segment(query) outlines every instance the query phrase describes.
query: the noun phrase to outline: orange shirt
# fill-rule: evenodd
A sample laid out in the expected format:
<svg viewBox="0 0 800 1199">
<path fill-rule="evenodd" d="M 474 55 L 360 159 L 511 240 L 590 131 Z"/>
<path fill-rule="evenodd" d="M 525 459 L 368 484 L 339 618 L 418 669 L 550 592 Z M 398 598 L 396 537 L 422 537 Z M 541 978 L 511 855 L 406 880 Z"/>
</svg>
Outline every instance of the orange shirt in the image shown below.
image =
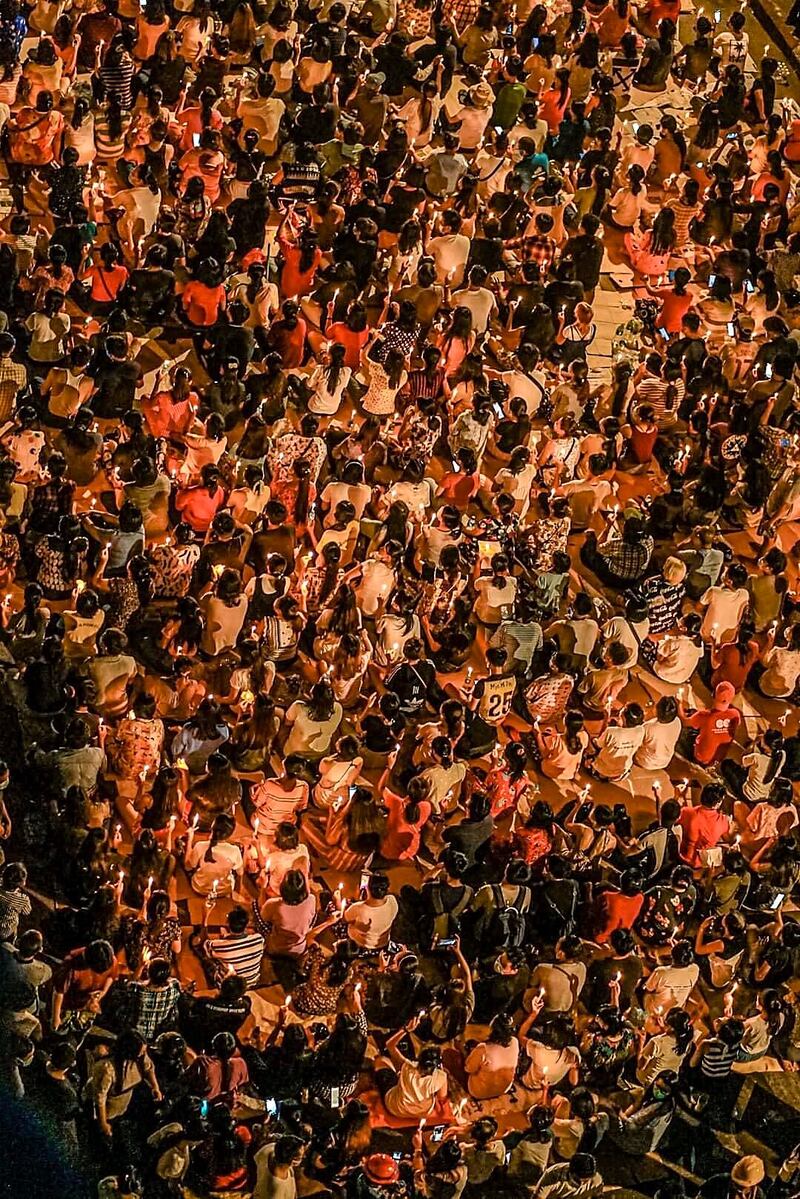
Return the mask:
<svg viewBox="0 0 800 1199">
<path fill-rule="evenodd" d="M 322 258 L 322 251 L 317 247 L 314 251 L 311 267 L 304 271 L 300 270 L 301 248 L 281 237 L 278 242 L 284 259 L 284 263 L 281 273 L 280 288 L 283 298 L 307 295 L 313 286 L 314 277 Z"/>
<path fill-rule="evenodd" d="M 194 280 L 187 285 L 182 295 L 182 302 L 184 310 L 190 322 L 197 326 L 207 327 L 215 324 L 219 317 L 220 310 L 225 308 L 225 290 L 223 286 L 210 287 L 198 280 Z"/>
<path fill-rule="evenodd" d="M 113 302 L 126 283 L 129 276 L 128 269 L 124 265 L 119 264 L 109 269 L 99 264 L 92 264 L 86 272 L 85 278 L 91 281 L 91 297 L 93 301 L 100 303 L 109 303 Z"/>
<path fill-rule="evenodd" d="M 195 412 L 199 404 L 199 397 L 193 391 L 185 400 L 174 402 L 170 391 L 164 391 L 144 401 L 142 408 L 148 428 L 154 437 L 167 437 L 187 432 L 191 426 Z"/>
<path fill-rule="evenodd" d="M 329 341 L 341 344 L 345 347 L 345 365 L 354 370 L 359 367 L 361 353 L 369 338 L 369 329 L 367 328 L 360 332 L 354 332 L 343 322 L 338 322 L 327 326 L 326 335 Z"/>
<path fill-rule="evenodd" d="M 210 526 L 218 510 L 224 505 L 226 498 L 224 490 L 219 485 L 212 496 L 205 486 L 199 486 L 180 491 L 175 498 L 175 507 L 181 514 L 183 520 L 196 532 L 205 533 Z"/>
</svg>

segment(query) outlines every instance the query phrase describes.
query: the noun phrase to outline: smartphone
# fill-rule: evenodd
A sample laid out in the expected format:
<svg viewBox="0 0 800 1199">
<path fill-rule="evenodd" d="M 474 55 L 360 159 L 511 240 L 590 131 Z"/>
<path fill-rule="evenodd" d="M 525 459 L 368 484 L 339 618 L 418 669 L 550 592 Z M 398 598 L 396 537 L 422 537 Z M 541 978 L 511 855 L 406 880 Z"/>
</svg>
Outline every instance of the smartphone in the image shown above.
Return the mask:
<svg viewBox="0 0 800 1199">
<path fill-rule="evenodd" d="M 209 1107 L 209 1101 L 205 1099 L 200 1102 L 200 1113 L 201 1117 L 206 1117 L 208 1113 Z"/>
<path fill-rule="evenodd" d="M 749 279 L 745 281 L 745 289 L 749 294 L 753 294 L 755 291 L 755 284 Z"/>
<path fill-rule="evenodd" d="M 398 1162 L 402 1160 L 402 1151 L 396 1151 L 391 1154 L 394 1161 Z"/>
<path fill-rule="evenodd" d="M 669 332 L 667 331 L 665 327 L 661 327 L 657 330 L 664 340 L 668 340 L 670 336 Z"/>
<path fill-rule="evenodd" d="M 735 140 L 738 136 L 739 135 L 735 132 L 726 135 L 726 140 Z"/>
<path fill-rule="evenodd" d="M 733 322 L 727 322 L 727 333 L 729 337 L 735 337 L 735 326 Z"/>
<path fill-rule="evenodd" d="M 192 143 L 194 148 L 199 148 L 200 144 L 200 134 L 194 133 L 192 136 Z"/>
<path fill-rule="evenodd" d="M 539 44 L 539 40 L 541 40 L 537 37 L 533 37 L 535 38 L 532 38 L 531 43 L 533 49 L 537 49 Z"/>
<path fill-rule="evenodd" d="M 445 1129 L 445 1124 L 439 1124 L 441 1125 L 434 1126 L 431 1138 L 432 1142 L 442 1142 Z"/>
<path fill-rule="evenodd" d="M 676 273 L 674 269 L 668 271 L 668 282 L 674 282 Z"/>
<path fill-rule="evenodd" d="M 709 286 L 713 287 L 716 281 L 717 276 L 714 274 L 710 274 L 708 278 L 708 282 Z"/>
<path fill-rule="evenodd" d="M 505 415 L 502 405 L 498 402 L 494 402 L 492 406 L 499 420 L 500 419 L 504 419 Z"/>
<path fill-rule="evenodd" d="M 332 1109 L 337 1109 L 340 1105 L 340 1087 L 336 1086 L 332 1086 L 330 1095 L 331 1105 Z"/>
<path fill-rule="evenodd" d="M 278 1101 L 274 1098 L 270 1097 L 270 1098 L 265 1099 L 265 1112 L 270 1116 L 276 1116 L 278 1112 Z"/>
<path fill-rule="evenodd" d="M 456 936 L 452 936 L 439 939 L 437 943 L 437 948 L 450 948 L 454 946 L 456 941 Z"/>
<path fill-rule="evenodd" d="M 786 898 L 786 893 L 778 893 L 770 905 L 770 911 L 777 911 L 782 905 Z"/>
</svg>

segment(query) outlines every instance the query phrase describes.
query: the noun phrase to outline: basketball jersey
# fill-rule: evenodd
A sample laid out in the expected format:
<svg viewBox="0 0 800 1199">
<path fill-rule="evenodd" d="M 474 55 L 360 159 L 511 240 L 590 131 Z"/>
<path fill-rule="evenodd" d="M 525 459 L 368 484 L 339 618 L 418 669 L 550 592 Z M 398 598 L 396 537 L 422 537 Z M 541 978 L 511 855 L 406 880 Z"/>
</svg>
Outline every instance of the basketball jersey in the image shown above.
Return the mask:
<svg viewBox="0 0 800 1199">
<path fill-rule="evenodd" d="M 489 677 L 483 680 L 483 692 L 479 700 L 478 713 L 481 719 L 490 724 L 498 724 L 507 716 L 510 710 L 516 686 L 516 678 L 512 673 Z"/>
</svg>

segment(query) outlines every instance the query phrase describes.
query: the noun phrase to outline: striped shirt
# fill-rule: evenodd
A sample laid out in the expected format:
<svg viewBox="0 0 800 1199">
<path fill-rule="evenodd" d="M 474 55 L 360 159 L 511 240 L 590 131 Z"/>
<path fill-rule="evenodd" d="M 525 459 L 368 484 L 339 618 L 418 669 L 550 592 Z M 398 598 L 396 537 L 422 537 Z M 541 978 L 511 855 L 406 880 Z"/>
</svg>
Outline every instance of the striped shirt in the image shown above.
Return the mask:
<svg viewBox="0 0 800 1199">
<path fill-rule="evenodd" d="M 100 68 L 99 74 L 102 82 L 107 100 L 113 97 L 117 98 L 121 109 L 126 110 L 130 109 L 132 104 L 132 94 L 131 85 L 136 68 L 132 59 L 126 55 L 116 63 L 111 63 L 107 61 Z"/>
<path fill-rule="evenodd" d="M 734 1062 L 738 1060 L 739 1055 L 736 1049 L 729 1047 L 717 1038 L 710 1038 L 703 1046 L 702 1054 L 699 1064 L 701 1074 L 707 1079 L 728 1077 L 731 1073 Z"/>
<path fill-rule="evenodd" d="M 31 901 L 26 893 L 18 889 L 8 890 L 0 889 L 0 940 L 13 941 L 17 935 L 20 915 L 29 915 L 31 911 Z"/>
<path fill-rule="evenodd" d="M 216 961 L 228 967 L 232 972 L 245 980 L 248 989 L 257 986 L 260 980 L 261 965 L 265 947 L 265 939 L 259 932 L 243 932 L 208 940 L 208 950 L 211 957 Z"/>
</svg>

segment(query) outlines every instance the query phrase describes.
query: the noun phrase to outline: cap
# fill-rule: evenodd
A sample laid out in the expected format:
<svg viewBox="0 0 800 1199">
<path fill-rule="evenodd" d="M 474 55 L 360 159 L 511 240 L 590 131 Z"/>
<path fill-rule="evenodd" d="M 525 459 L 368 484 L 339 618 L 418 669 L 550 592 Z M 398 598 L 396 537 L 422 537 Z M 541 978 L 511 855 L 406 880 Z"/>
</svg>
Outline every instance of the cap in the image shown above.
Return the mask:
<svg viewBox="0 0 800 1199">
<path fill-rule="evenodd" d="M 380 88 L 386 81 L 386 75 L 381 72 L 372 72 L 367 74 L 366 78 L 366 82 L 371 85 Z"/>
<path fill-rule="evenodd" d="M 364 1173 L 369 1180 L 379 1185 L 387 1185 L 395 1183 L 399 1180 L 399 1165 L 389 1154 L 375 1153 L 366 1158 L 363 1164 Z"/>
<path fill-rule="evenodd" d="M 735 687 L 730 682 L 722 681 L 715 687 L 713 697 L 715 704 L 723 703 L 728 704 L 732 701 L 736 693 Z"/>
</svg>

